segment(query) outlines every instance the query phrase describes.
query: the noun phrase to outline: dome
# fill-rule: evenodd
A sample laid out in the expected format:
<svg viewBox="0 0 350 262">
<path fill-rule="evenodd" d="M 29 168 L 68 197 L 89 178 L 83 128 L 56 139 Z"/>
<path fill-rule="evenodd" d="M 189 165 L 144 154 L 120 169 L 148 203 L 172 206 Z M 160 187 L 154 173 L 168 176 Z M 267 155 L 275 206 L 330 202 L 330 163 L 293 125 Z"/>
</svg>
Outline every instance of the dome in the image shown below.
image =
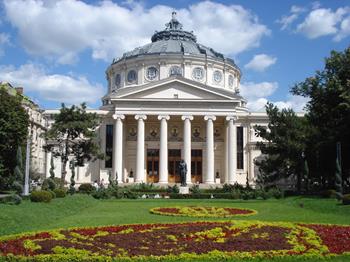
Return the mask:
<svg viewBox="0 0 350 262">
<path fill-rule="evenodd" d="M 166 24 L 166 29 L 159 32 L 155 32 L 151 39 L 151 43 L 134 49 L 134 50 L 124 53 L 122 57 L 118 59 L 114 59 L 113 63 L 119 62 L 120 60 L 134 58 L 138 56 L 150 55 L 159 54 L 178 54 L 200 56 L 207 56 L 211 58 L 220 60 L 231 64 L 237 67 L 232 59 L 225 58 L 223 54 L 217 52 L 211 48 L 198 43 L 195 35 L 191 32 L 185 31 L 182 29 L 182 25 L 176 18 L 176 12 L 172 12 L 172 18 L 169 23 Z"/>
</svg>

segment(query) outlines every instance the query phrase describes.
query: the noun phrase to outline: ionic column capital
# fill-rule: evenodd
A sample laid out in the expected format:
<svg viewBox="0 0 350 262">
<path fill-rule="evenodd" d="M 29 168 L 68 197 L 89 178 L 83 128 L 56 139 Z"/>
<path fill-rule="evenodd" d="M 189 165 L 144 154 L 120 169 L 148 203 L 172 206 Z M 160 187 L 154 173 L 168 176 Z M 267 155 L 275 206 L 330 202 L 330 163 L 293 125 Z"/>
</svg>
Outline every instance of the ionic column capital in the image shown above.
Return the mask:
<svg viewBox="0 0 350 262">
<path fill-rule="evenodd" d="M 233 122 L 237 121 L 238 117 L 236 116 L 231 116 L 233 115 L 229 116 L 226 116 L 226 121 L 233 121 Z"/>
<path fill-rule="evenodd" d="M 114 120 L 118 120 L 118 119 L 122 120 L 125 119 L 125 115 L 119 114 L 113 114 L 112 117 Z"/>
<path fill-rule="evenodd" d="M 135 115 L 135 120 L 146 120 L 147 118 L 147 116 L 145 115 Z"/>
<path fill-rule="evenodd" d="M 164 119 L 168 121 L 170 118 L 170 116 L 168 115 L 159 115 L 158 118 L 158 120 L 160 120 Z"/>
<path fill-rule="evenodd" d="M 207 121 L 209 120 L 214 121 L 216 120 L 216 116 L 210 115 L 206 115 L 205 117 L 204 115 L 204 120 Z"/>
<path fill-rule="evenodd" d="M 183 120 L 189 119 L 191 121 L 194 119 L 192 115 L 184 115 L 180 118 Z"/>
</svg>

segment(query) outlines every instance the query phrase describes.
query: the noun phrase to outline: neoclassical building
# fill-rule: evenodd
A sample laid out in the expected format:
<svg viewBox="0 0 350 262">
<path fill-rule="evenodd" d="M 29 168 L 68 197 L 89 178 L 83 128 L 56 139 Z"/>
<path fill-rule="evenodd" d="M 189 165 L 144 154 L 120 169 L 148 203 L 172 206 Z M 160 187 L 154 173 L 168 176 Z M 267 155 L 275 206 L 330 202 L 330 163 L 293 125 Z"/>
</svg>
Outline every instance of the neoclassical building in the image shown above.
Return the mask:
<svg viewBox="0 0 350 262">
<path fill-rule="evenodd" d="M 247 102 L 240 94 L 239 88 L 241 72 L 233 60 L 210 48 L 198 43 L 195 35 L 191 32 L 183 30 L 182 25 L 176 18 L 174 12 L 171 21 L 166 25 L 166 29 L 153 35 L 150 43 L 123 54 L 121 58 L 115 59 L 106 71 L 108 86 L 107 94 L 102 98 L 102 107 L 94 112 L 100 115 L 102 120 L 98 132 L 101 149 L 107 156 L 105 160 L 87 163 L 85 167 L 77 167 L 77 184 L 101 180 L 108 181 L 109 171 L 116 177 L 120 183 L 140 182 L 165 184 L 179 182 L 180 178 L 176 168 L 182 158 L 187 164 L 188 171 L 186 180 L 188 184 L 195 183 L 211 184 L 218 183 L 246 183 L 247 177 L 252 184 L 256 175 L 254 160 L 261 153 L 256 147 L 257 139 L 254 134 L 253 125 L 267 125 L 267 114 L 249 112 L 246 106 Z M 56 175 L 59 176 L 60 164 L 56 160 Z M 49 116 L 58 111 L 48 110 L 44 113 Z"/>
</svg>

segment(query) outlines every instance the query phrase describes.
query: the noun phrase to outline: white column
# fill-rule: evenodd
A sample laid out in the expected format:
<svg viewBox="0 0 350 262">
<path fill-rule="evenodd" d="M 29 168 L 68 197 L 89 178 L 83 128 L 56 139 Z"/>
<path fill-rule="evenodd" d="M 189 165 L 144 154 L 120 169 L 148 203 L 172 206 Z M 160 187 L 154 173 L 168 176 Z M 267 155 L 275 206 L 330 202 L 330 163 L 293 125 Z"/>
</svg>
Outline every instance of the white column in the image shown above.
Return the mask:
<svg viewBox="0 0 350 262">
<path fill-rule="evenodd" d="M 228 126 L 227 148 L 227 150 L 228 157 L 227 157 L 228 177 L 228 181 L 226 181 L 230 184 L 233 184 L 235 179 L 236 171 L 236 165 L 237 161 L 236 156 L 237 158 L 236 149 L 236 128 L 235 123 L 236 117 L 232 116 L 227 116 L 226 119 Z"/>
<path fill-rule="evenodd" d="M 115 121 L 114 123 L 113 134 L 113 149 L 112 170 L 112 177 L 115 178 L 117 177 L 118 183 L 122 183 L 122 174 L 123 146 L 123 124 L 122 120 L 126 118 L 125 117 L 124 115 L 115 114 L 112 116 Z"/>
<path fill-rule="evenodd" d="M 214 126 L 213 121 L 215 121 L 217 117 L 213 116 L 205 116 L 204 119 L 207 123 L 206 137 L 207 155 L 207 165 L 206 176 L 204 180 L 204 183 L 210 184 L 214 183 L 214 133 L 213 128 Z"/>
<path fill-rule="evenodd" d="M 191 178 L 191 121 L 193 120 L 193 116 L 187 115 L 181 117 L 184 122 L 183 137 L 183 144 L 184 160 L 187 166 L 187 170 L 186 181 L 187 184 L 191 184 L 192 183 Z"/>
<path fill-rule="evenodd" d="M 159 155 L 160 153 L 159 164 L 159 183 L 168 183 L 168 132 L 167 121 L 171 118 L 167 115 L 159 115 L 157 120 L 160 120 L 160 150 Z"/>
<path fill-rule="evenodd" d="M 144 122 L 144 120 L 148 119 L 146 115 L 136 115 L 135 118 L 138 122 L 137 137 L 137 150 L 136 175 L 135 182 L 138 183 L 145 182 L 145 163 L 144 165 L 145 157 L 145 127 Z"/>
</svg>

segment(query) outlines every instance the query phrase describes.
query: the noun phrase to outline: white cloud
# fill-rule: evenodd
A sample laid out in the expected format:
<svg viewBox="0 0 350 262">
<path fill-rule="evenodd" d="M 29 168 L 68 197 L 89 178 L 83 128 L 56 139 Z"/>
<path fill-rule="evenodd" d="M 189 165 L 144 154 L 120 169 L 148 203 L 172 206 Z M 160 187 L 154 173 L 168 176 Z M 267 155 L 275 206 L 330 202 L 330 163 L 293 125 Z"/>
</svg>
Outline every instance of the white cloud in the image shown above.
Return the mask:
<svg viewBox="0 0 350 262">
<path fill-rule="evenodd" d="M 307 16 L 303 22 L 298 25 L 296 31 L 302 33 L 307 37 L 311 39 L 317 38 L 323 36 L 328 35 L 336 35 L 339 31 L 338 27 L 346 14 L 350 14 L 350 7 L 342 7 L 333 12 L 331 9 L 320 8 L 312 10 Z M 346 36 L 348 30 L 346 29 L 341 31 L 344 35 L 338 37 L 338 38 L 342 38 Z M 337 36 L 334 36 L 336 40 Z"/>
<path fill-rule="evenodd" d="M 9 45 L 10 43 L 10 36 L 8 34 L 4 33 L 1 33 L 0 31 L 0 55 L 1 57 L 4 53 L 4 49 L 3 51 L 5 45 Z"/>
<path fill-rule="evenodd" d="M 297 112 L 301 112 L 305 106 L 308 100 L 305 98 L 300 96 L 296 96 L 288 95 L 287 100 L 283 101 L 275 101 L 269 98 L 278 88 L 278 82 L 265 82 L 257 83 L 251 82 L 241 83 L 241 92 L 242 96 L 248 100 L 247 107 L 252 111 L 265 111 L 265 107 L 266 103 L 270 101 L 280 108 L 291 108 Z"/>
<path fill-rule="evenodd" d="M 245 66 L 245 68 L 260 72 L 264 71 L 269 67 L 276 63 L 277 59 L 276 57 L 271 56 L 264 54 L 258 54 L 260 55 L 255 55 L 250 62 L 248 62 Z"/>
<path fill-rule="evenodd" d="M 150 42 L 150 38 L 154 31 L 164 29 L 164 24 L 170 20 L 170 15 L 173 10 L 171 6 L 157 5 L 149 9 L 145 8 L 138 2 L 132 1 L 119 5 L 111 1 L 101 1 L 94 5 L 79 1 L 60 0 L 54 1 L 33 0 L 29 1 L 21 0 L 4 0 L 4 5 L 7 18 L 18 31 L 21 42 L 25 49 L 31 54 L 53 58 L 57 58 L 60 63 L 71 63 L 76 61 L 79 53 L 85 50 L 91 50 L 92 57 L 109 61 L 126 51 Z M 269 29 L 258 21 L 257 17 L 251 12 L 238 5 L 226 5 L 208 1 L 203 1 L 177 11 L 179 19 L 184 25 L 184 29 L 189 31 L 194 30 L 200 42 L 226 54 L 234 55 L 259 45 L 261 38 L 270 33 Z"/>
<path fill-rule="evenodd" d="M 100 99 L 104 92 L 102 86 L 98 84 L 91 84 L 84 76 L 70 76 L 59 74 L 49 74 L 40 66 L 29 63 L 16 68 L 12 66 L 0 66 L 0 79 L 3 81 L 9 82 L 15 86 L 23 86 L 27 92 L 35 92 L 43 99 L 50 101 L 63 102 L 71 104 L 75 104 L 84 102 L 93 103 Z"/>
<path fill-rule="evenodd" d="M 288 28 L 293 22 L 299 18 L 300 14 L 306 11 L 306 9 L 302 7 L 293 5 L 290 10 L 290 13 L 291 14 L 282 16 L 278 21 L 277 19 L 277 23 L 281 24 L 281 30 L 284 30 Z"/>
</svg>

